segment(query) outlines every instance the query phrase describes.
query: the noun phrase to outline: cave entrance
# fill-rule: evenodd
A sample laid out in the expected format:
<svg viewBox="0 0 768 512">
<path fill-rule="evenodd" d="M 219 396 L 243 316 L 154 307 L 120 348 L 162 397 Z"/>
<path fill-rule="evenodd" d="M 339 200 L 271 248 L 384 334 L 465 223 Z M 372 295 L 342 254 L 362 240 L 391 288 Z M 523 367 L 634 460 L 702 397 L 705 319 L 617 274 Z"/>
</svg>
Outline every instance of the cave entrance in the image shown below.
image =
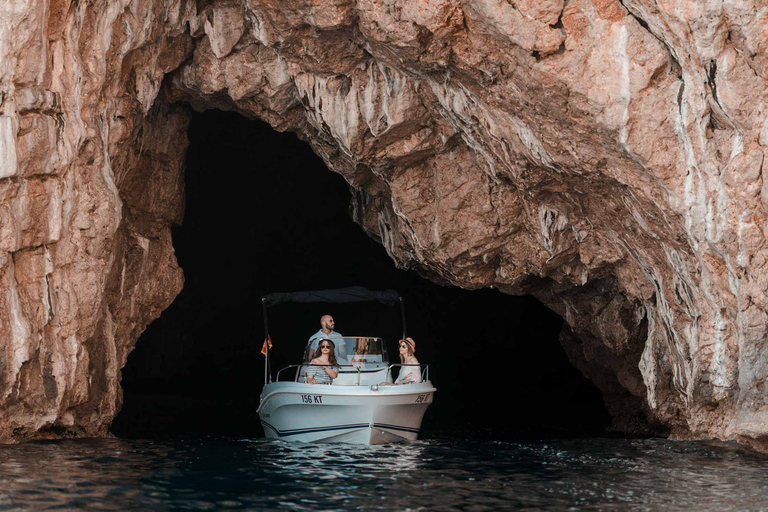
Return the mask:
<svg viewBox="0 0 768 512">
<path fill-rule="evenodd" d="M 600 432 L 610 423 L 599 390 L 570 364 L 558 340 L 563 320 L 531 296 L 513 297 L 492 290 L 470 291 L 436 285 L 409 271 L 397 270 L 384 249 L 349 218 L 350 190 L 341 176 L 328 171 L 321 159 L 293 134 L 275 132 L 269 125 L 228 112 L 210 111 L 192 114 L 186 165 L 186 209 L 183 225 L 174 228 L 173 239 L 178 261 L 185 273 L 185 287 L 171 306 L 143 333 L 123 370 L 124 405 L 113 426 L 113 432 L 122 437 L 164 437 L 190 434 L 260 436 L 262 431 L 256 413 L 263 378 L 261 297 L 270 292 L 361 285 L 374 289 L 395 288 L 405 297 L 410 334 L 419 342 L 419 359 L 430 365 L 430 376 L 439 390 L 423 424 L 424 433 L 486 432 L 495 435 L 571 435 Z M 316 305 L 318 310 L 293 310 L 284 306 L 270 311 L 274 366 L 296 362 L 307 338 L 318 329 L 319 315 L 328 312 L 335 316 L 338 331 L 350 335 L 383 334 L 390 342 L 392 355 L 400 326 L 398 311 L 362 313 L 359 309 Z M 375 318 L 373 328 L 357 333 L 362 318 Z M 473 384 L 483 380 L 485 392 Z"/>
</svg>

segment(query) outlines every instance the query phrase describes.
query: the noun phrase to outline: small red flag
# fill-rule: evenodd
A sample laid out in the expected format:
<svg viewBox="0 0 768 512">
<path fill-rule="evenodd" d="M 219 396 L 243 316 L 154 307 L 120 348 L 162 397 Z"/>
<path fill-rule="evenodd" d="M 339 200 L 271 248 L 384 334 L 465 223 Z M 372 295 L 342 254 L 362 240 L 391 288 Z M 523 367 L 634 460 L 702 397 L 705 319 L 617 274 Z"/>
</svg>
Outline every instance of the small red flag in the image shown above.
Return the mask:
<svg viewBox="0 0 768 512">
<path fill-rule="evenodd" d="M 271 337 L 269 336 L 265 339 L 261 352 L 264 355 L 266 355 L 267 351 L 267 341 L 269 344 L 269 348 L 272 349 L 273 345 L 271 341 Z"/>
</svg>

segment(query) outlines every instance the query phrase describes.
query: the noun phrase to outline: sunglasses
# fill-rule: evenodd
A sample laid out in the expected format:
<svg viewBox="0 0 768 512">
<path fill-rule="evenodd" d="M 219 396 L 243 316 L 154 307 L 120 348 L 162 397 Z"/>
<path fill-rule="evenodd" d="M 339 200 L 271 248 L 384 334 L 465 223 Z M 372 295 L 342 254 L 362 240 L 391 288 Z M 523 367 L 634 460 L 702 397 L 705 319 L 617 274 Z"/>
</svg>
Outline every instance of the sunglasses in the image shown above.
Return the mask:
<svg viewBox="0 0 768 512">
<path fill-rule="evenodd" d="M 321 349 L 326 348 L 330 349 L 331 347 L 328 345 L 321 345 L 320 347 Z"/>
</svg>

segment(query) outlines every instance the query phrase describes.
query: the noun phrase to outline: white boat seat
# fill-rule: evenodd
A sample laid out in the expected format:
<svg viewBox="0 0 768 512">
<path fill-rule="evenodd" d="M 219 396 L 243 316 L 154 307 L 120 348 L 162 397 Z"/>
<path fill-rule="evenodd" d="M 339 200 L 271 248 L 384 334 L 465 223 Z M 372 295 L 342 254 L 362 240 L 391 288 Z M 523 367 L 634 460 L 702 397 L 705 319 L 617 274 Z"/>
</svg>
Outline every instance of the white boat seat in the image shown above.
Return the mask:
<svg viewBox="0 0 768 512">
<path fill-rule="evenodd" d="M 343 368 L 339 373 L 337 378 L 333 380 L 332 385 L 344 385 L 348 386 L 353 385 L 370 386 L 372 384 L 378 384 L 386 381 L 391 382 L 389 371 L 387 366 L 376 366 L 366 368 L 361 366 L 358 376 L 358 371 L 352 367 Z"/>
</svg>

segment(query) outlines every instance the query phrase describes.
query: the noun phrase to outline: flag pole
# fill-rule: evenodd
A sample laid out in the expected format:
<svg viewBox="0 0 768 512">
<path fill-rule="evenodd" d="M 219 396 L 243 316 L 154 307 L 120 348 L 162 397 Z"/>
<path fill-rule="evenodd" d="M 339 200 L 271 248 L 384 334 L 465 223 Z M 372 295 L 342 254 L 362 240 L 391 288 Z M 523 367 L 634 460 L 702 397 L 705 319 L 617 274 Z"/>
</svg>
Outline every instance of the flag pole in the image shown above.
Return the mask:
<svg viewBox="0 0 768 512">
<path fill-rule="evenodd" d="M 270 349 L 270 342 L 268 323 L 267 308 L 266 301 L 266 297 L 262 297 L 262 302 L 263 316 L 265 335 L 265 344 L 266 348 L 265 361 L 265 372 L 264 381 L 265 385 L 271 382 L 271 376 L 269 371 Z"/>
</svg>

